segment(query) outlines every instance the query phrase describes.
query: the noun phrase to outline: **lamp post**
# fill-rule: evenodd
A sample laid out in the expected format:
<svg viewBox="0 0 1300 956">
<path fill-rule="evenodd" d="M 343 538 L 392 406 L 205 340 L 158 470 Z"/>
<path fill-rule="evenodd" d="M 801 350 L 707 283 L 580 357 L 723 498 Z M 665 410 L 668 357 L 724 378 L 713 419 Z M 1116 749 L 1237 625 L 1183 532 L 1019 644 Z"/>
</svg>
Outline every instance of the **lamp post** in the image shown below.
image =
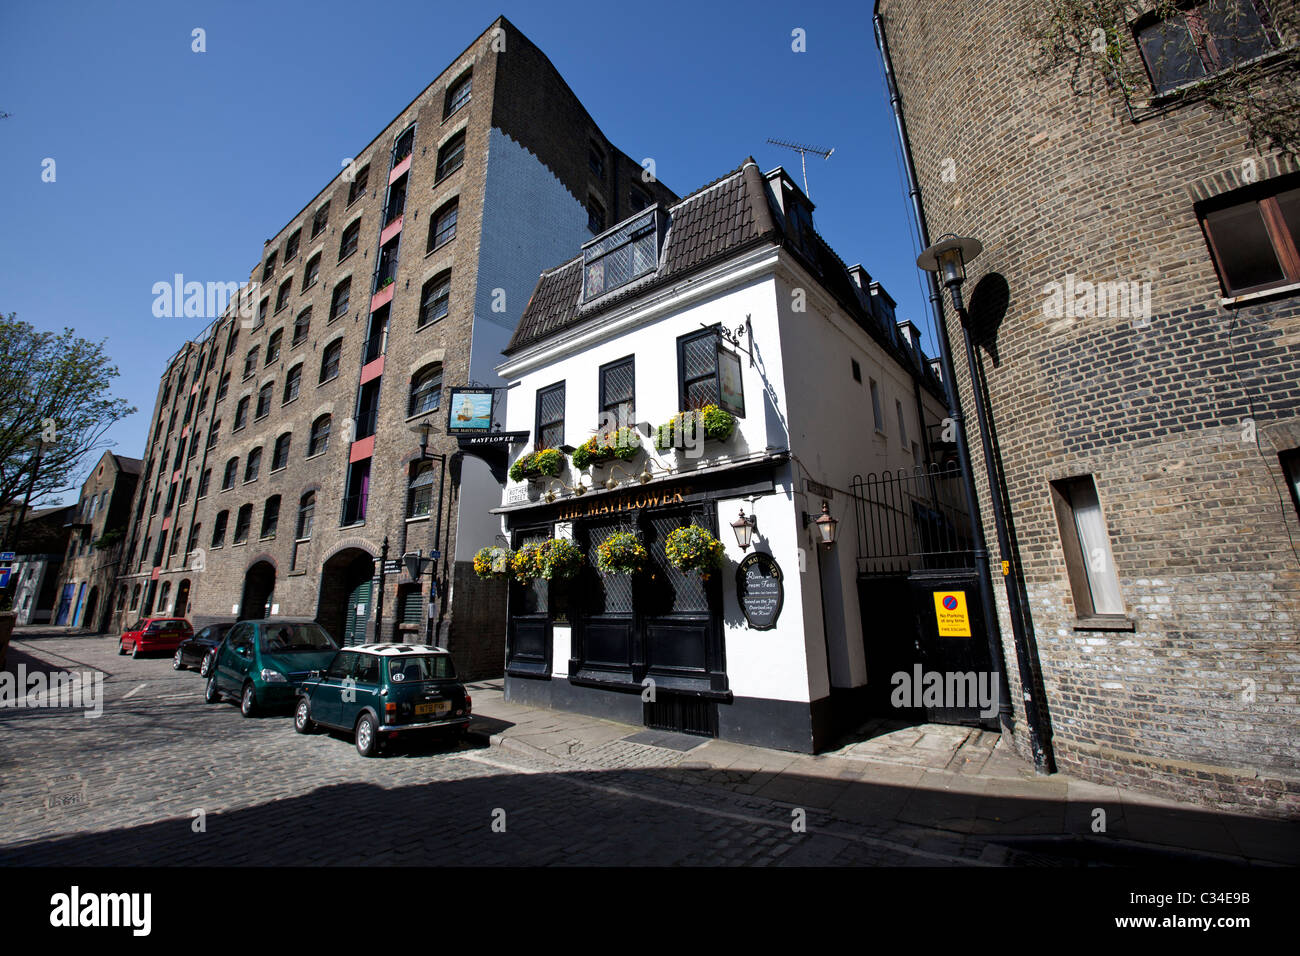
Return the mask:
<svg viewBox="0 0 1300 956">
<path fill-rule="evenodd" d="M 430 568 L 430 583 L 429 596 L 426 608 L 425 643 L 436 645 L 438 635 L 434 633 L 434 626 L 432 617 L 428 610 L 439 597 L 438 580 L 439 548 L 441 541 L 443 503 L 447 458 L 447 453 L 434 454 L 428 451 L 429 437 L 433 427 L 432 422 L 427 419 L 410 427 L 410 430 L 420 436 L 420 461 L 438 461 L 440 466 L 439 488 L 433 545 L 433 558 Z"/>
<path fill-rule="evenodd" d="M 917 266 L 936 275 L 949 292 L 961 325 L 973 400 L 980 433 L 985 468 L 1000 553 L 1009 561 L 1012 555 L 997 470 L 994 463 L 990 434 L 990 417 L 983 399 L 969 321 L 960 288 L 966 277 L 965 264 L 984 251 L 979 240 L 947 234 L 927 248 L 917 259 Z M 1018 586 L 1010 573 L 1005 573 L 1004 578 L 1021 687 L 1035 768 L 1038 773 L 1053 773 L 1054 758 L 1042 724 L 1042 716 L 1035 694 L 1037 684 L 1029 650 Z M 982 588 L 988 588 L 991 580 L 981 523 L 978 519 L 978 502 L 973 485 L 969 452 L 954 380 L 951 387 L 958 452 L 968 499 L 974 512 L 972 526 L 976 531 L 977 561 L 981 566 Z M 996 611 L 990 606 L 985 608 L 986 615 Z"/>
</svg>

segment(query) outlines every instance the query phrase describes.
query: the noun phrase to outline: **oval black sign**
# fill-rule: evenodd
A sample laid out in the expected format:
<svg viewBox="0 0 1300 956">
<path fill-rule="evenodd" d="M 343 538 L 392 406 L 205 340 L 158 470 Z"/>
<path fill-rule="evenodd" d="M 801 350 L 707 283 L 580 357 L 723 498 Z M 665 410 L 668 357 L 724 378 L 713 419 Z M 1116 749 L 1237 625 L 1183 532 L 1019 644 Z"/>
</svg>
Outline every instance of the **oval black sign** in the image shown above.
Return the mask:
<svg viewBox="0 0 1300 956">
<path fill-rule="evenodd" d="M 749 626 L 758 630 L 765 630 L 774 628 L 782 608 L 784 595 L 783 574 L 776 560 L 770 555 L 763 553 L 754 553 L 743 559 L 738 566 L 736 581 L 739 604 Z"/>
</svg>

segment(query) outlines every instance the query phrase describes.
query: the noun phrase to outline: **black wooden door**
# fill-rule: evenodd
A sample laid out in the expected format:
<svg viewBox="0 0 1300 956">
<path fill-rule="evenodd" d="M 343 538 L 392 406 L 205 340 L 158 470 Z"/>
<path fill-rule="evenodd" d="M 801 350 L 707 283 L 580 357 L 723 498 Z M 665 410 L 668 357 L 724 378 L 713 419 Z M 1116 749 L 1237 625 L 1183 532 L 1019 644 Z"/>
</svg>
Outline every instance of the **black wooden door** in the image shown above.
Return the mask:
<svg viewBox="0 0 1300 956">
<path fill-rule="evenodd" d="M 522 585 L 511 575 L 509 586 L 509 607 L 507 645 L 507 673 L 527 676 L 548 676 L 551 672 L 550 582 L 539 578 Z M 516 549 L 541 543 L 547 536 L 544 532 L 527 531 L 515 533 L 513 545 Z"/>
<path fill-rule="evenodd" d="M 639 682 L 642 668 L 642 655 L 637 625 L 633 578 L 626 575 L 601 575 L 597 568 L 597 548 L 608 536 L 619 531 L 637 531 L 633 518 L 623 517 L 584 522 L 577 530 L 576 538 L 586 557 L 583 569 L 573 588 L 575 627 L 572 672 L 586 679 L 622 682 Z"/>
<path fill-rule="evenodd" d="M 720 572 L 714 572 L 706 581 L 698 572 L 677 570 L 666 558 L 666 539 L 675 529 L 694 523 L 715 533 L 714 507 L 705 507 L 650 512 L 643 521 L 643 539 L 650 556 L 649 565 L 638 581 L 637 606 L 641 613 L 645 675 L 653 678 L 659 688 L 693 691 L 720 690 L 725 687 L 725 668 L 722 661 Z"/>
</svg>

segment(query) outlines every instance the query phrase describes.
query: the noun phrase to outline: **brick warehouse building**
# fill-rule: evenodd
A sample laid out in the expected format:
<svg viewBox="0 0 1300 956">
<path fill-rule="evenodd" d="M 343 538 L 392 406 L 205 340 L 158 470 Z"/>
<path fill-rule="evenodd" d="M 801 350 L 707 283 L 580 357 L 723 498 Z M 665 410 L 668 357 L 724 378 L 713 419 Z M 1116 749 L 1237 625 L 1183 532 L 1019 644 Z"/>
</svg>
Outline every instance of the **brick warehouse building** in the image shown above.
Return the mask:
<svg viewBox="0 0 1300 956">
<path fill-rule="evenodd" d="M 1243 127 L 1210 107 L 1196 87 L 1171 91 L 1184 77 L 1215 71 L 1214 62 L 1184 64 L 1181 78 L 1142 58 L 1153 32 L 1188 30 L 1187 18 L 1165 25 L 1140 19 L 1118 35 L 1122 55 L 1154 78 L 1126 104 L 1117 92 L 1073 93 L 1068 68 L 1044 75 L 1034 70 L 1036 50 L 1020 26 L 1044 5 L 1030 0 L 972 0 L 956 18 L 937 0 L 877 0 L 875 27 L 919 192 L 923 245 L 950 233 L 979 238 L 985 251 L 967 268 L 966 295 L 1001 463 L 1014 548 L 992 558 L 1019 561 L 1057 767 L 1074 774 L 1156 790 L 1217 807 L 1292 814 L 1300 807 L 1300 752 L 1296 748 L 1300 574 L 1297 474 L 1300 443 L 1300 191 L 1295 164 L 1277 152 L 1253 150 Z M 944 292 L 940 298 L 967 417 L 984 521 L 992 542 L 993 521 L 958 321 Z M 1263 23 L 1247 69 L 1267 71 L 1296 40 L 1257 1 L 1237 0 L 1246 23 Z M 1088 309 L 1085 282 L 1130 282 L 1131 306 L 1150 288 L 1150 308 Z M 1013 701 L 1022 701 L 1001 575 L 995 575 Z M 1017 705 L 1015 742 L 1025 749 L 1025 717 Z"/>
<path fill-rule="evenodd" d="M 141 460 L 118 455 L 106 451 L 83 484 L 76 511 L 70 518 L 68 548 L 59 575 L 59 600 L 54 621 L 66 613 L 66 624 L 99 632 L 115 611 L 121 611 L 125 605 L 126 587 L 118 583 L 132 501 L 143 464 Z"/>
<path fill-rule="evenodd" d="M 119 619 L 149 612 L 188 614 L 195 624 L 268 614 L 316 618 L 341 641 L 428 637 L 451 649 L 469 677 L 501 672 L 505 593 L 472 575 L 472 554 L 500 532 L 489 509 L 499 502 L 502 487 L 483 460 L 463 454 L 445 431 L 444 386 L 500 383 L 493 370 L 541 269 L 608 224 L 656 201 L 677 198 L 607 140 L 543 53 L 501 17 L 468 47 L 265 246 L 250 279 L 260 285 L 247 318 L 234 306 L 173 356 L 162 376 L 126 553 L 131 596 Z M 437 618 L 426 622 L 430 576 L 388 571 L 379 594 L 379 557 L 386 537 L 394 560 L 409 552 L 439 550 Z M 439 462 L 421 462 L 417 424 L 432 423 L 428 452 L 447 456 L 445 482 Z M 383 599 L 383 626 L 376 632 L 377 603 Z"/>
</svg>

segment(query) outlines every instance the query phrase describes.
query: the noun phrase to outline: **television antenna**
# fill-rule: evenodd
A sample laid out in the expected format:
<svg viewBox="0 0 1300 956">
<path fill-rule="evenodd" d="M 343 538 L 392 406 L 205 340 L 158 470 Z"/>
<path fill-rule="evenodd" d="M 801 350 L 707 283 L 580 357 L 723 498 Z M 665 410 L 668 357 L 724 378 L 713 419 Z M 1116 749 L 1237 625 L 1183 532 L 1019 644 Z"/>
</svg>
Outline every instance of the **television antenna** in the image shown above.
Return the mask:
<svg viewBox="0 0 1300 956">
<path fill-rule="evenodd" d="M 829 159 L 835 148 L 826 149 L 806 144 L 784 140 L 768 138 L 768 143 L 795 151 L 800 153 L 805 195 L 811 197 L 808 187 L 806 167 L 806 154 L 811 153 L 821 156 L 824 160 Z"/>
</svg>

